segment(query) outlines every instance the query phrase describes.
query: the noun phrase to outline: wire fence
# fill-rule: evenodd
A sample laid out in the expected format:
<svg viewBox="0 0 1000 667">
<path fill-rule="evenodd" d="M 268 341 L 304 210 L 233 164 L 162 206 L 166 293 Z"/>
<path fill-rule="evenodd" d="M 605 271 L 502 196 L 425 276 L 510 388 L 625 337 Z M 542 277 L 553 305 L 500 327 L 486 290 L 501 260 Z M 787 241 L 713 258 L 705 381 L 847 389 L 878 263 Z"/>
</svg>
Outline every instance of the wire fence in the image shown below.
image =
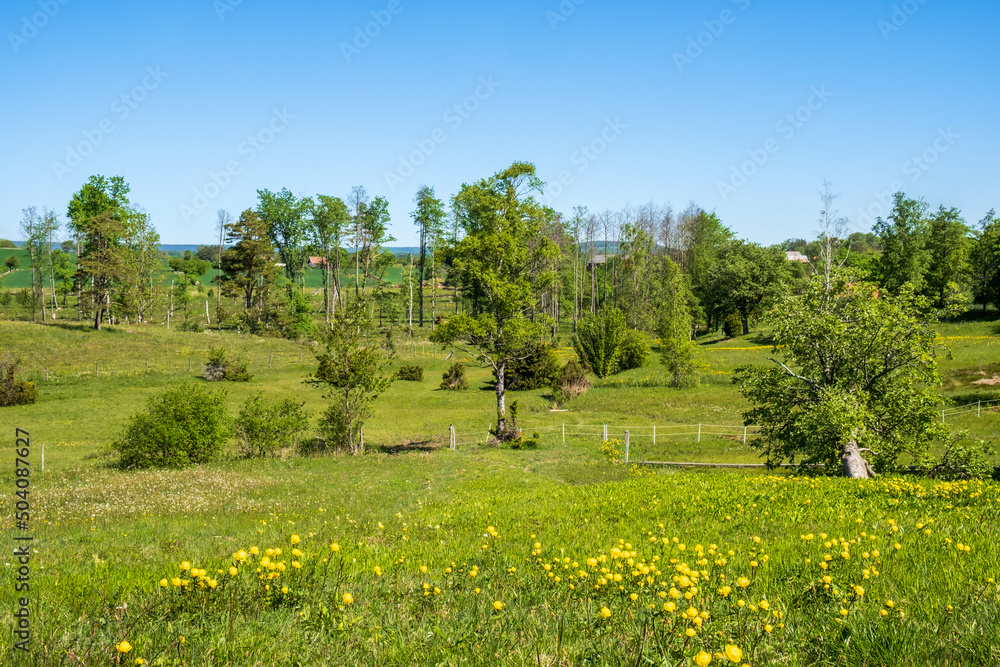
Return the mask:
<svg viewBox="0 0 1000 667">
<path fill-rule="evenodd" d="M 977 417 L 981 417 L 984 411 L 996 411 L 1000 406 L 1000 399 L 995 400 L 979 401 L 948 409 L 942 410 L 942 423 L 946 422 L 946 416 L 953 415 L 967 414 L 973 412 L 977 412 Z"/>
</svg>

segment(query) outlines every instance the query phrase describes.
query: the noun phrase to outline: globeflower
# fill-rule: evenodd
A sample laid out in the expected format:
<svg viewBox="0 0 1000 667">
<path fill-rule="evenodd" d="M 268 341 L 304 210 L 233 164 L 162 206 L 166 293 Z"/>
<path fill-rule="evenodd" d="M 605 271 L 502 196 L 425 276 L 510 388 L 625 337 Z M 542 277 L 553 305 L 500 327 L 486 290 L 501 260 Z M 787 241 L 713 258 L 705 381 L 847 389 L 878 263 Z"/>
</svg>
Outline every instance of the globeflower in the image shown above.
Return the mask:
<svg viewBox="0 0 1000 667">
<path fill-rule="evenodd" d="M 605 618 L 609 618 L 612 614 L 610 610 L 606 607 L 605 607 L 601 609 L 601 615 Z"/>
<path fill-rule="evenodd" d="M 345 593 L 342 597 L 343 604 L 348 605 L 352 604 L 353 602 L 353 596 L 349 593 Z"/>
<path fill-rule="evenodd" d="M 736 582 L 739 587 L 744 588 L 748 587 L 751 582 L 748 578 L 744 577 L 739 577 Z"/>
<path fill-rule="evenodd" d="M 731 662 L 738 663 L 741 661 L 743 654 L 742 650 L 736 645 L 728 644 L 725 648 L 724 652 L 725 658 Z"/>
<path fill-rule="evenodd" d="M 131 651 L 133 647 L 127 640 L 123 640 L 123 641 L 116 645 L 116 650 L 120 653 L 125 654 Z"/>
<path fill-rule="evenodd" d="M 504 609 L 505 605 L 502 601 L 494 601 L 493 606 L 493 608 L 497 611 L 501 611 Z"/>
<path fill-rule="evenodd" d="M 290 536 L 290 542 L 293 546 L 299 543 L 301 539 L 300 536 L 294 534 Z"/>
<path fill-rule="evenodd" d="M 712 655 L 703 650 L 694 657 L 695 664 L 699 667 L 707 667 L 712 661 Z"/>
</svg>

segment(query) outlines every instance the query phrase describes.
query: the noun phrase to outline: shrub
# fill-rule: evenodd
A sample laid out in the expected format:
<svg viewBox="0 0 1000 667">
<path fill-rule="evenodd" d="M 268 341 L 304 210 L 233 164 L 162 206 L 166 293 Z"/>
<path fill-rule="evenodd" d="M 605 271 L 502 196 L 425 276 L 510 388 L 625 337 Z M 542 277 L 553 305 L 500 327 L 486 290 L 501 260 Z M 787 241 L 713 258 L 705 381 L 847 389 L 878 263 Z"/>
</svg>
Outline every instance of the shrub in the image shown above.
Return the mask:
<svg viewBox="0 0 1000 667">
<path fill-rule="evenodd" d="M 17 270 L 20 266 L 20 258 L 16 255 L 11 255 L 7 257 L 4 263 L 8 271 L 12 271 Z"/>
<path fill-rule="evenodd" d="M 8 239 L 0 239 L 0 249 L 13 249 L 17 247 L 14 242 Z"/>
<path fill-rule="evenodd" d="M 9 306 L 12 302 L 13 298 L 10 292 L 6 291 L 2 291 L 4 292 L 0 292 L 0 306 Z"/>
<path fill-rule="evenodd" d="M 742 320 L 738 314 L 730 314 L 723 322 L 723 331 L 725 338 L 732 338 L 741 334 L 743 329 L 742 326 Z"/>
<path fill-rule="evenodd" d="M 253 377 L 249 370 L 249 361 L 241 355 L 229 359 L 225 346 L 211 349 L 203 375 L 206 380 L 212 382 L 220 381 L 249 382 Z"/>
<path fill-rule="evenodd" d="M 362 425 L 360 420 L 352 419 L 343 401 L 339 396 L 335 396 L 328 407 L 319 419 L 318 428 L 324 446 L 313 453 L 335 452 L 353 452 L 360 449 L 360 433 Z"/>
<path fill-rule="evenodd" d="M 531 390 L 552 386 L 560 370 L 560 366 L 555 351 L 549 346 L 543 343 L 532 343 L 524 348 L 518 358 L 509 362 L 505 371 L 505 389 L 514 391 Z"/>
<path fill-rule="evenodd" d="M 650 346 L 646 336 L 642 332 L 630 329 L 626 331 L 621 344 L 618 360 L 618 372 L 640 368 L 647 364 L 650 353 Z"/>
<path fill-rule="evenodd" d="M 627 332 L 624 316 L 620 310 L 612 308 L 595 315 L 588 315 L 579 322 L 573 344 L 578 356 L 588 369 L 601 378 L 614 374 L 619 371 L 619 357 L 621 353 L 621 346 Z"/>
<path fill-rule="evenodd" d="M 225 408 L 225 395 L 197 385 L 184 385 L 164 392 L 150 399 L 145 410 L 132 416 L 122 435 L 112 446 L 120 455 L 120 465 L 125 468 L 140 468 L 161 467 L 174 468 L 211 461 L 219 455 L 232 430 L 232 419 Z"/>
<path fill-rule="evenodd" d="M 590 384 L 582 365 L 577 360 L 570 360 L 559 372 L 553 387 L 554 396 L 557 403 L 563 403 L 583 394 L 589 390 Z"/>
<path fill-rule="evenodd" d="M 468 382 L 463 364 L 459 363 L 454 363 L 442 376 L 443 380 L 439 386 L 440 389 L 449 390 L 461 390 L 468 389 Z"/>
<path fill-rule="evenodd" d="M 204 328 L 198 319 L 187 319 L 182 322 L 179 328 L 182 331 L 198 333 L 204 332 Z"/>
<path fill-rule="evenodd" d="M 17 379 L 15 375 L 18 362 L 15 358 L 8 354 L 4 359 L 0 360 L 0 407 L 30 404 L 37 402 L 38 391 L 35 383 Z"/>
<path fill-rule="evenodd" d="M 299 435 L 309 427 L 309 415 L 303 408 L 304 404 L 287 399 L 270 403 L 262 392 L 245 401 L 235 420 L 235 432 L 241 456 L 248 458 L 257 458 L 275 455 L 278 450 L 286 446 L 295 446 Z"/>
<path fill-rule="evenodd" d="M 422 381 L 423 377 L 423 368 L 418 365 L 405 365 L 400 368 L 397 374 L 398 379 L 405 381 Z"/>
<path fill-rule="evenodd" d="M 950 481 L 957 480 L 980 479 L 988 479 L 992 476 L 994 471 L 990 458 L 996 453 L 987 442 L 982 440 L 965 445 L 957 436 L 947 447 L 940 460 L 936 462 L 926 461 L 922 466 L 925 473 L 928 477 Z"/>
</svg>

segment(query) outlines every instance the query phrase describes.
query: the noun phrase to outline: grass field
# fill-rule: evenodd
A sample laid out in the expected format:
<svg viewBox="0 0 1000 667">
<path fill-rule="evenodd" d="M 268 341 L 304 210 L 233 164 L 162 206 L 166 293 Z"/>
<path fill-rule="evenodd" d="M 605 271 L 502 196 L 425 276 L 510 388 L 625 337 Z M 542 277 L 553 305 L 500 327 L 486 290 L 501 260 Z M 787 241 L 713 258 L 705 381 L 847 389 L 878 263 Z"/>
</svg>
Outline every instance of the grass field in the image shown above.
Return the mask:
<svg viewBox="0 0 1000 667">
<path fill-rule="evenodd" d="M 607 425 L 612 439 L 630 429 L 633 459 L 752 462 L 758 458 L 736 438 L 660 436 L 672 425 L 739 425 L 744 403 L 729 381 L 735 366 L 762 362 L 770 349 L 755 336 L 704 344 L 700 386 L 687 390 L 668 389 L 659 364 L 596 382 L 592 391 L 553 413 L 548 390 L 514 393 L 524 426 L 541 434 L 537 449 L 501 449 L 479 445 L 494 413 L 488 372 L 470 366 L 470 391 L 446 392 L 435 389 L 450 360 L 421 339 L 401 348 L 398 363 L 418 363 L 426 368 L 423 382 L 396 382 L 379 402 L 365 430 L 371 453 L 355 458 L 228 460 L 183 471 L 123 472 L 110 467 L 106 447 L 148 396 L 176 383 L 195 382 L 209 350 L 220 343 L 249 356 L 254 382 L 225 386 L 232 411 L 253 391 L 302 400 L 315 416 L 324 404 L 318 392 L 301 381 L 315 368 L 309 344 L 209 332 L 198 334 L 147 327 L 109 327 L 98 333 L 70 323 L 43 326 L 2 322 L 0 349 L 14 352 L 41 391 L 39 404 L 0 411 L 0 436 L 9 440 L 0 485 L 11 500 L 3 521 L 13 545 L 14 427 L 32 433 L 32 654 L 11 653 L 11 633 L 0 644 L 8 664 L 164 665 L 449 664 L 583 665 L 620 664 L 692 665 L 701 651 L 722 665 L 738 649 L 744 664 L 915 665 L 991 665 L 1000 661 L 1000 551 L 993 532 L 1000 513 L 1000 487 L 995 483 L 942 483 L 907 477 L 861 482 L 727 471 L 630 468 L 609 462 L 596 427 Z M 946 396 L 961 403 L 997 397 L 993 386 L 974 383 L 999 371 L 995 322 L 968 322 L 941 326 L 954 357 L 942 360 Z M 996 439 L 1000 413 L 986 410 L 946 418 L 977 437 Z M 7 558 L 0 579 L 0 625 L 14 624 L 16 563 Z M 458 452 L 447 451 L 449 423 L 460 433 Z M 36 466 L 44 442 L 45 472 Z"/>
</svg>

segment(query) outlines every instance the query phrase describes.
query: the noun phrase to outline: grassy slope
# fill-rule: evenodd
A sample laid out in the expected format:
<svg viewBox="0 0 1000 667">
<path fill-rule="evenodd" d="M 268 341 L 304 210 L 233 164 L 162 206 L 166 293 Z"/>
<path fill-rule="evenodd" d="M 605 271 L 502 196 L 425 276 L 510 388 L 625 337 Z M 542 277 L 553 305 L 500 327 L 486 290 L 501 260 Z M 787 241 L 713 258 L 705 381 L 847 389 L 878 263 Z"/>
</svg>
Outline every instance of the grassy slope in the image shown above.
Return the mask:
<svg viewBox="0 0 1000 667">
<path fill-rule="evenodd" d="M 302 605 L 281 604 L 259 615 L 241 611 L 237 629 L 227 637 L 224 605 L 169 617 L 140 617 L 129 637 L 145 657 L 173 655 L 191 664 L 301 664 L 311 660 L 402 664 L 469 657 L 473 664 L 534 662 L 533 641 L 542 655 L 555 655 L 561 618 L 566 663 L 634 661 L 641 630 L 630 604 L 612 591 L 566 602 L 564 587 L 553 588 L 530 551 L 535 538 L 544 542 L 546 559 L 563 553 L 582 562 L 623 541 L 641 545 L 660 523 L 681 541 L 733 548 L 740 575 L 750 573 L 749 535 L 760 535 L 772 560 L 746 595 L 766 596 L 786 609 L 789 631 L 773 639 L 739 634 L 719 599 L 708 600 L 726 637 L 758 651 L 754 665 L 778 658 L 791 665 L 837 658 L 843 664 L 860 664 L 875 653 L 879 664 L 935 664 L 958 655 L 965 664 L 990 664 L 990 647 L 1000 642 L 989 620 L 998 613 L 996 595 L 982 597 L 986 578 L 1000 578 L 995 540 L 988 535 L 1000 502 L 996 486 L 928 492 L 919 487 L 783 481 L 731 473 L 669 472 L 636 479 L 601 456 L 598 437 L 571 437 L 564 446 L 555 431 L 544 431 L 539 450 L 495 450 L 466 444 L 456 454 L 432 447 L 446 443 L 448 423 L 475 439 L 494 413 L 487 371 L 470 367 L 472 391 L 436 392 L 438 377 L 450 362 L 435 357 L 431 346 L 402 349 L 398 364 L 418 362 L 427 369 L 423 383 L 396 382 L 381 400 L 365 431 L 370 444 L 393 446 L 412 442 L 422 449 L 401 454 L 307 460 L 231 461 L 180 472 L 123 473 L 106 468 L 99 452 L 151 393 L 172 382 L 192 382 L 209 349 L 221 342 L 250 356 L 255 382 L 225 387 L 232 408 L 253 391 L 302 399 L 315 414 L 323 405 L 317 391 L 300 382 L 312 368 L 309 347 L 288 341 L 122 326 L 94 332 L 79 327 L 0 323 L 0 349 L 14 351 L 42 387 L 38 405 L 2 410 L 3 429 L 27 428 L 36 446 L 46 443 L 46 471 L 33 477 L 37 556 L 34 594 L 50 620 L 35 627 L 50 656 L 34 655 L 35 664 L 55 663 L 60 647 L 84 655 L 93 625 L 77 622 L 81 614 L 106 619 L 90 654 L 110 657 L 124 625 L 114 619 L 113 607 L 156 599 L 156 579 L 176 574 L 181 559 L 220 568 L 238 547 L 286 545 L 291 531 L 306 536 L 306 555 L 320 554 L 330 540 L 339 541 L 353 560 L 343 581 L 321 601 L 332 608 L 345 587 L 355 594 L 357 606 L 340 613 L 348 631 L 301 620 Z M 659 425 L 705 422 L 737 425 L 743 403 L 727 379 L 735 366 L 760 360 L 768 350 L 745 338 L 704 346 L 704 384 L 680 392 L 657 386 L 658 365 L 601 382 L 565 412 L 551 413 L 546 390 L 518 393 L 523 424 L 529 429 L 560 424 Z M 851 607 L 854 643 L 841 644 L 837 599 L 804 604 L 797 596 L 822 573 L 801 569 L 801 534 L 824 532 L 856 541 L 865 529 L 877 534 L 883 553 L 899 538 L 906 559 L 878 564 L 886 578 L 868 583 L 869 600 Z M 953 394 L 967 394 L 980 360 L 996 356 L 995 325 L 982 323 L 944 330 L 956 356 L 941 363 Z M 754 460 L 737 442 L 662 442 L 655 455 L 710 460 Z M 443 570 L 452 562 L 481 564 L 484 599 Z M 481 554 L 482 532 L 493 523 L 502 531 L 501 567 Z M 960 418 L 957 424 L 985 435 L 995 434 L 1000 413 Z M 905 603 L 909 619 L 883 626 L 878 610 L 886 598 Z M 7 566 L 0 580 L 0 624 L 10 624 L 12 572 Z M 429 580 L 446 592 L 436 607 L 422 600 L 421 582 Z M 925 542 L 915 524 L 931 518 L 942 535 Z M 603 625 L 594 615 L 601 604 L 614 610 L 614 621 Z M 972 557 L 957 561 L 952 543 L 972 544 Z M 507 617 L 484 607 L 494 598 L 508 601 Z M 11 448 L 0 484 L 13 489 Z M 905 527 L 903 537 L 887 536 L 889 518 Z M 235 587 L 251 610 L 260 596 Z M 716 651 L 726 642 L 706 635 L 703 646 Z M 844 582 L 862 583 L 860 571 L 843 571 Z M 394 578 L 376 579 L 370 569 L 377 564 Z M 672 662 L 695 651 L 686 645 Z M 416 569 L 420 563 L 432 568 L 426 577 Z M 649 446 L 636 437 L 633 452 Z"/>
</svg>

